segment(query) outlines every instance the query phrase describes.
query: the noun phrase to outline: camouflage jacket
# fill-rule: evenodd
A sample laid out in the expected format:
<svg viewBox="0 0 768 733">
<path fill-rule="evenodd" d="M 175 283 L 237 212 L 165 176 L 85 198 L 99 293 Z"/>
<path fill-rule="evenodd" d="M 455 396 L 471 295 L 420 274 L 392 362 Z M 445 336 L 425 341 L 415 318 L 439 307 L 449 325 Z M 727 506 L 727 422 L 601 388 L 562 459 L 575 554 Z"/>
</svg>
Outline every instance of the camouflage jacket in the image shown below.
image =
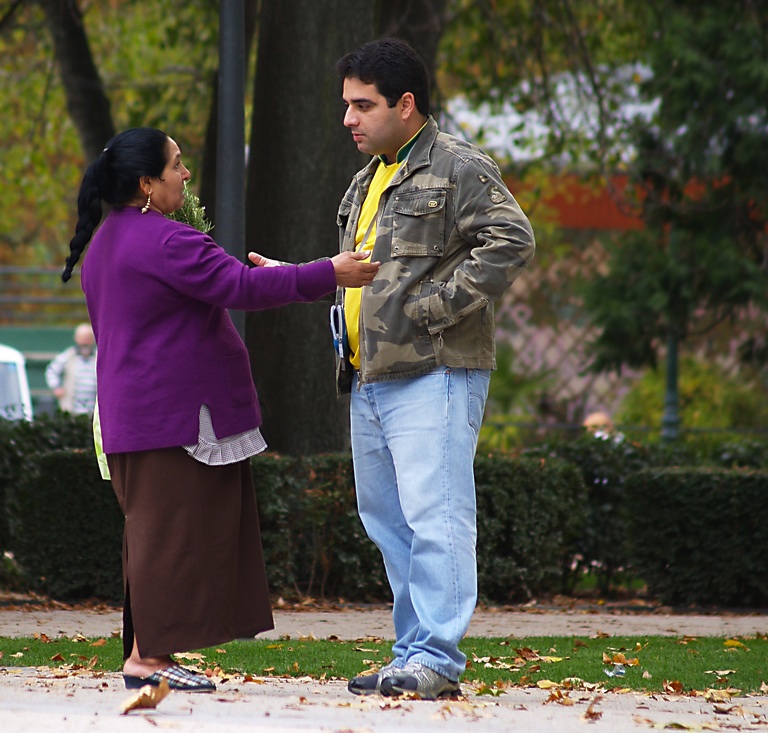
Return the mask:
<svg viewBox="0 0 768 733">
<path fill-rule="evenodd" d="M 429 372 L 439 365 L 483 369 L 495 369 L 494 320 L 493 304 L 531 261 L 535 247 L 532 226 L 503 182 L 497 165 L 477 147 L 440 131 L 431 117 L 407 159 L 380 198 L 372 260 L 382 262 L 374 283 L 363 288 L 359 325 L 361 361 L 359 383 L 410 377 Z M 353 250 L 360 209 L 380 159 L 376 156 L 353 179 L 339 206 L 337 221 L 340 228 L 340 250 Z M 348 361 L 337 358 L 338 391 L 349 392 L 353 370 Z M 336 304 L 343 302 L 343 289 L 337 290 Z"/>
</svg>

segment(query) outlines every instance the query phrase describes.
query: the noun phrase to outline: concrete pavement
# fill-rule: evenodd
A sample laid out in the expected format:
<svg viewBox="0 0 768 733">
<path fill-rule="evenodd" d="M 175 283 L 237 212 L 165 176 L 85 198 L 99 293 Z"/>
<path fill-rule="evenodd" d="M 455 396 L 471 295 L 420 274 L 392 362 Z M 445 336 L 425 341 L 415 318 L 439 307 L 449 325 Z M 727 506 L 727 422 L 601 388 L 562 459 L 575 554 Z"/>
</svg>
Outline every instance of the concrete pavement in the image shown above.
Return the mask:
<svg viewBox="0 0 768 733">
<path fill-rule="evenodd" d="M 599 733 L 618 733 L 673 727 L 691 730 L 766 730 L 768 726 L 768 696 L 743 697 L 720 703 L 684 696 L 573 692 L 558 700 L 550 700 L 552 692 L 536 689 L 509 689 L 496 698 L 464 685 L 465 700 L 454 701 L 391 700 L 379 697 L 359 698 L 349 695 L 344 681 L 262 678 L 250 682 L 238 677 L 218 682 L 218 691 L 211 695 L 172 693 L 154 709 L 120 714 L 121 704 L 130 697 L 119 674 L 67 673 L 53 669 L 3 668 L 0 660 L 0 729 L 3 733 L 147 731 L 149 727 L 186 732 L 280 731 L 284 733 L 443 731 L 483 730 L 492 733 L 512 731 L 527 733 L 583 731 L 586 724 Z M 557 635 L 650 635 L 746 636 L 768 633 L 768 614 L 679 614 L 663 609 L 540 607 L 535 605 L 510 609 L 478 609 L 469 632 L 473 636 L 522 637 Z M 353 639 L 392 636 L 390 613 L 386 607 L 356 608 L 275 609 L 276 629 L 263 638 L 302 637 Z M 0 606 L 0 636 L 66 635 L 107 636 L 120 630 L 120 612 L 107 608 L 77 609 L 28 605 L 12 605 Z"/>
</svg>

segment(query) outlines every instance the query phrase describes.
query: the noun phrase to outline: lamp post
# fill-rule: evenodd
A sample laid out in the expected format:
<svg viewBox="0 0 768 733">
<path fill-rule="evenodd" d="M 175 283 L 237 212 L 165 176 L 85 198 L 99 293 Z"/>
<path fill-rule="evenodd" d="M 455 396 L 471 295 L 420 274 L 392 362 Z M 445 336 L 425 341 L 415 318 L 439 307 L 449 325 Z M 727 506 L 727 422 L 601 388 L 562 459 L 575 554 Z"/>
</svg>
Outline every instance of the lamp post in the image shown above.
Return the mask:
<svg viewBox="0 0 768 733">
<path fill-rule="evenodd" d="M 219 53 L 218 120 L 216 178 L 216 205 L 215 209 L 216 239 L 229 254 L 243 262 L 245 251 L 245 135 L 244 131 L 245 85 L 245 43 L 244 0 L 227 0 L 220 3 Z M 244 335 L 245 318 L 243 311 L 232 311 L 230 315 L 240 335 Z"/>
<path fill-rule="evenodd" d="M 678 390 L 679 376 L 678 353 L 679 342 L 677 324 L 677 314 L 673 310 L 679 299 L 674 297 L 670 299 L 669 312 L 669 332 L 667 340 L 666 369 L 666 381 L 661 436 L 662 441 L 666 443 L 673 442 L 679 438 L 680 419 L 679 412 L 679 394 Z M 678 230 L 673 226 L 669 234 L 669 255 L 673 265 L 677 265 L 678 243 Z M 679 288 L 679 283 L 674 286 Z"/>
<path fill-rule="evenodd" d="M 678 439 L 680 422 L 679 409 L 678 376 L 679 372 L 678 365 L 678 341 L 676 333 L 669 333 L 667 344 L 666 367 L 666 383 L 662 421 L 661 437 L 663 442 L 672 442 Z"/>
</svg>

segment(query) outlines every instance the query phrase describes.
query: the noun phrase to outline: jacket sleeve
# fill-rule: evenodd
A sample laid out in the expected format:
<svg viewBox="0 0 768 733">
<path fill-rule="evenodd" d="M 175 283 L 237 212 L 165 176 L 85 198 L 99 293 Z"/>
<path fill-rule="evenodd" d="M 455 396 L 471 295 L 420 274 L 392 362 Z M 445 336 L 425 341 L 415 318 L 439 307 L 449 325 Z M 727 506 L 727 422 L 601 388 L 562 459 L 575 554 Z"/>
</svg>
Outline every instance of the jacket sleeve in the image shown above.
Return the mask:
<svg viewBox="0 0 768 733">
<path fill-rule="evenodd" d="M 490 161 L 472 158 L 463 165 L 458 173 L 454 203 L 456 227 L 460 235 L 471 248 L 467 257 L 458 265 L 449 279 L 437 284 L 436 291 L 430 295 L 429 309 L 431 317 L 429 330 L 433 333 L 443 330 L 457 322 L 465 315 L 498 299 L 532 260 L 535 249 L 534 235 L 529 221 L 504 183 L 497 167 Z"/>
</svg>

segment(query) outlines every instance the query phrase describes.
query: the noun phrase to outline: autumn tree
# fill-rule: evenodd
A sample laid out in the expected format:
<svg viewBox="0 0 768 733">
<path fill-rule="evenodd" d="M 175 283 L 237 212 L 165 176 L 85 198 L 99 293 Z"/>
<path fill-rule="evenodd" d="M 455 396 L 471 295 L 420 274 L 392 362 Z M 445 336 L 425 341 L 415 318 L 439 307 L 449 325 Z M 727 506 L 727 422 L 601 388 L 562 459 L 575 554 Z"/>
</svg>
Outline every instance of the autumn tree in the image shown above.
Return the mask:
<svg viewBox="0 0 768 733">
<path fill-rule="evenodd" d="M 612 245 L 608 273 L 594 279 L 587 290 L 586 304 L 601 332 L 593 344 L 594 369 L 605 370 L 633 366 L 655 366 L 662 348 L 667 358 L 667 394 L 663 436 L 673 439 L 677 434 L 677 347 L 726 321 L 734 321 L 750 306 L 768 310 L 768 53 L 768 3 L 758 0 L 713 0 L 701 5 L 678 0 L 663 3 L 647 33 L 653 37 L 648 58 L 651 74 L 642 89 L 646 98 L 659 100 L 658 114 L 647 124 L 637 123 L 632 133 L 636 155 L 629 168 L 645 230 Z"/>
</svg>

